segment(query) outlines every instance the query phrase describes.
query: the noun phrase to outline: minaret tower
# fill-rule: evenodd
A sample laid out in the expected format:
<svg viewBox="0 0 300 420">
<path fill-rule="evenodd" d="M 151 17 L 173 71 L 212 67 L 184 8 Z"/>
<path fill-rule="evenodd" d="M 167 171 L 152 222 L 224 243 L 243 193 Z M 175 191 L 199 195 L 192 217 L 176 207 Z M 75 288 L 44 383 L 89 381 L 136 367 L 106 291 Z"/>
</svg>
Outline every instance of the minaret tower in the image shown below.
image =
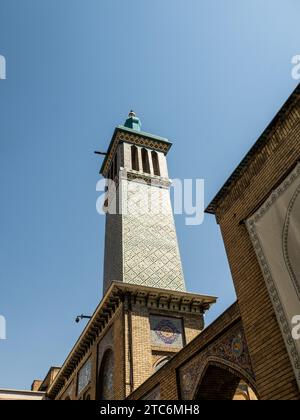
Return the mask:
<svg viewBox="0 0 300 420">
<path fill-rule="evenodd" d="M 117 127 L 114 134 L 100 173 L 109 180 L 108 189 L 105 242 L 104 279 L 104 290 L 107 291 L 112 281 L 180 291 L 185 291 L 185 286 L 172 209 L 169 190 L 171 183 L 168 173 L 166 156 L 172 145 L 168 140 L 141 131 L 141 123 L 132 110 L 124 126 Z"/>
</svg>

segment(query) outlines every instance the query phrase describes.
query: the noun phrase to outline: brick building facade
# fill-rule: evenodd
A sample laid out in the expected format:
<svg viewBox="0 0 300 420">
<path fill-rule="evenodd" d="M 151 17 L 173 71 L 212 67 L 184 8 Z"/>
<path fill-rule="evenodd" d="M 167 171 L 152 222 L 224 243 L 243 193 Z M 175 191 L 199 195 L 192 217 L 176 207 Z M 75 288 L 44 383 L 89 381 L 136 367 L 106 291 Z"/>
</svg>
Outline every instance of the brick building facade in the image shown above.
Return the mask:
<svg viewBox="0 0 300 420">
<path fill-rule="evenodd" d="M 236 291 L 247 341 L 255 374 L 257 388 L 261 399 L 299 398 L 299 389 L 288 353 L 279 327 L 279 323 L 252 243 L 246 227 L 245 221 L 259 209 L 294 169 L 300 158 L 300 90 L 299 85 L 286 103 L 207 209 L 208 212 L 215 214 L 221 229 Z M 300 302 L 298 308 L 300 314 Z M 298 369 L 300 368 L 298 359 Z M 299 380 L 299 370 L 297 375 Z"/>
</svg>

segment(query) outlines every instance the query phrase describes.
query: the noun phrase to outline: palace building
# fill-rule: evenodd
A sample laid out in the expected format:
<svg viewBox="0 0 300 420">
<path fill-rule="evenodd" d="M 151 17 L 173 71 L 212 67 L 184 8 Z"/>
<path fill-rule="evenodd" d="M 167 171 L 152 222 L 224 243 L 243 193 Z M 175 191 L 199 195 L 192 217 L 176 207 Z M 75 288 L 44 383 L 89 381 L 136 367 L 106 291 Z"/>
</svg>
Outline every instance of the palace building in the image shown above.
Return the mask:
<svg viewBox="0 0 300 420">
<path fill-rule="evenodd" d="M 54 400 L 260 400 L 300 399 L 300 341 L 293 337 L 293 317 L 300 314 L 300 84 L 209 205 L 206 212 L 215 216 L 221 230 L 238 300 L 206 328 L 203 315 L 218 301 L 216 297 L 190 293 L 186 291 L 170 198 L 170 184 L 167 162 L 167 155 L 172 145 L 168 140 L 142 131 L 140 121 L 132 111 L 124 125 L 115 129 L 100 172 L 107 179 L 104 276 L 103 284 L 104 296 L 61 368 L 51 368 L 44 380 L 34 382 L 32 388 L 33 396 Z"/>
</svg>

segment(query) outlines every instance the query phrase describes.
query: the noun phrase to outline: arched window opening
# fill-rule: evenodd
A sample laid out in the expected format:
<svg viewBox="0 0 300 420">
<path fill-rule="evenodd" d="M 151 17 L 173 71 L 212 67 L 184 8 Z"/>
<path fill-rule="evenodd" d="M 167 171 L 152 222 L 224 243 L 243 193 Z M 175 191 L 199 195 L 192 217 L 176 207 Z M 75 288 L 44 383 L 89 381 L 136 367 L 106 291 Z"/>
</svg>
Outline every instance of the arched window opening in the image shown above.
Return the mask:
<svg viewBox="0 0 300 420">
<path fill-rule="evenodd" d="M 143 148 L 142 151 L 142 160 L 143 168 L 143 172 L 146 173 L 150 174 L 150 170 L 149 159 L 148 152 L 147 150 Z"/>
<path fill-rule="evenodd" d="M 157 152 L 153 151 L 152 152 L 152 161 L 153 165 L 154 175 L 159 176 L 160 176 L 160 171 L 159 160 Z"/>
<path fill-rule="evenodd" d="M 136 171 L 139 171 L 139 163 L 138 154 L 138 150 L 136 146 L 132 146 L 131 149 L 131 155 L 132 165 L 132 169 Z"/>
<path fill-rule="evenodd" d="M 98 382 L 98 400 L 114 400 L 114 356 L 112 350 L 108 349 L 104 355 L 99 373 Z"/>
</svg>

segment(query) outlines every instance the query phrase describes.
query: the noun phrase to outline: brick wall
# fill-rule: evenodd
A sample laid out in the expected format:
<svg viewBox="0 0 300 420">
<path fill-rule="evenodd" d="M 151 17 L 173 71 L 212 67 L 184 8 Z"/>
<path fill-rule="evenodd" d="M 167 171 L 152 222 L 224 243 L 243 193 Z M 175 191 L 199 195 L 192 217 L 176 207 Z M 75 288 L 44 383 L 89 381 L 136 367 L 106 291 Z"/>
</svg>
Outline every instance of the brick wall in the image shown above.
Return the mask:
<svg viewBox="0 0 300 420">
<path fill-rule="evenodd" d="M 220 225 L 238 298 L 243 322 L 259 393 L 262 399 L 299 399 L 299 392 L 291 365 L 265 284 L 250 238 L 243 221 L 255 211 L 293 168 L 300 159 L 300 108 L 299 93 L 296 93 L 286 106 L 284 110 L 276 119 L 266 133 L 256 152 L 247 163 L 231 186 L 219 201 L 216 210 L 216 216 Z"/>
</svg>

